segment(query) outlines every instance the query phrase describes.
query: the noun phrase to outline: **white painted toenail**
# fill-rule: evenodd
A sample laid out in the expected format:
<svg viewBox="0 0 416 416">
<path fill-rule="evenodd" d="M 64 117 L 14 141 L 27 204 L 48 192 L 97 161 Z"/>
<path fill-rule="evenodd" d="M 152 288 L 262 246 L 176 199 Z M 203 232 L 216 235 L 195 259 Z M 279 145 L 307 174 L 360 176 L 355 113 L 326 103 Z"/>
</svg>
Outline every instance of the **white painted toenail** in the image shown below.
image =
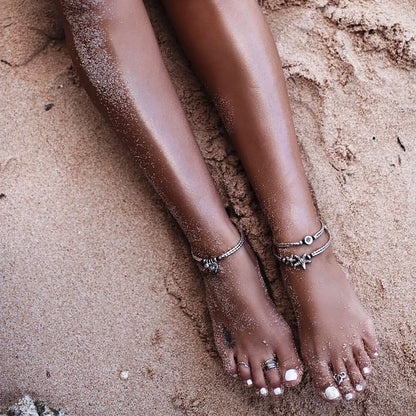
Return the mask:
<svg viewBox="0 0 416 416">
<path fill-rule="evenodd" d="M 119 378 L 122 380 L 127 380 L 129 376 L 129 371 L 121 371 L 119 375 Z"/>
<path fill-rule="evenodd" d="M 273 390 L 274 395 L 277 395 L 275 396 L 282 394 L 282 391 L 280 387 L 278 387 Z"/>
<path fill-rule="evenodd" d="M 366 375 L 370 374 L 371 371 L 369 367 L 364 367 L 363 369 L 363 373 Z"/>
<path fill-rule="evenodd" d="M 357 384 L 355 387 L 356 391 L 360 391 L 359 392 L 363 390 L 363 386 L 361 384 Z"/>
<path fill-rule="evenodd" d="M 378 352 L 374 352 L 373 356 L 374 354 L 374 357 L 378 357 L 379 355 L 379 353 Z"/>
<path fill-rule="evenodd" d="M 251 379 L 248 379 L 245 381 L 247 386 L 252 386 L 253 383 Z"/>
<path fill-rule="evenodd" d="M 348 393 L 345 395 L 345 399 L 348 401 L 352 400 L 354 396 L 352 393 Z"/>
<path fill-rule="evenodd" d="M 293 369 L 290 369 L 285 372 L 285 380 L 288 381 L 292 381 L 297 380 L 298 376 L 298 374 L 297 370 Z"/>
<path fill-rule="evenodd" d="M 333 386 L 328 386 L 330 387 L 327 387 L 324 394 L 328 400 L 334 400 L 340 397 L 340 393 L 338 389 L 337 388 Z"/>
<path fill-rule="evenodd" d="M 265 396 L 269 393 L 268 392 L 267 388 L 263 387 L 260 389 L 260 394 L 264 396 Z"/>
</svg>

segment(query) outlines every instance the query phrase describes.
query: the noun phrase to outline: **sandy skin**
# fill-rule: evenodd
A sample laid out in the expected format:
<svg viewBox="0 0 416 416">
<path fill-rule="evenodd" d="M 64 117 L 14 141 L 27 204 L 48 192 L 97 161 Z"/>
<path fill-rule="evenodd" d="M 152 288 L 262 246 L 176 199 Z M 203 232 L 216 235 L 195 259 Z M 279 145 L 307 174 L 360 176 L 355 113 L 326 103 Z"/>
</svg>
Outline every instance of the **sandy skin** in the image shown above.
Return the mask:
<svg viewBox="0 0 416 416">
<path fill-rule="evenodd" d="M 101 2 L 92 1 L 82 5 L 69 1 L 61 1 L 67 37 L 75 62 L 88 93 L 131 149 L 152 184 L 159 193 L 183 230 L 193 251 L 205 257 L 216 255 L 235 244 L 236 230 L 226 215 L 223 205 L 203 160 L 163 64 L 144 6 L 141 2 L 130 0 L 121 8 L 112 0 Z M 167 10 L 197 71 L 216 100 L 227 104 L 219 105 L 219 109 L 275 235 L 276 241 L 291 239 L 298 233 L 309 228 L 317 216 L 306 181 L 295 133 L 280 60 L 270 32 L 257 4 L 248 0 L 243 3 L 220 4 L 215 1 L 174 2 L 164 1 Z M 216 343 L 223 358 L 224 328 L 231 334 L 232 342 L 226 365 L 235 374 L 238 370 L 244 381 L 251 380 L 262 395 L 268 395 L 268 389 L 280 395 L 283 385 L 295 385 L 300 381 L 302 370 L 288 327 L 266 294 L 255 259 L 247 245 L 230 257 L 219 284 L 207 283 L 207 299 L 215 330 Z M 337 326 L 328 327 L 326 317 L 338 311 L 327 307 L 316 294 L 315 301 L 323 327 L 312 333 L 302 317 L 299 323 L 301 332 L 308 328 L 302 339 L 309 338 L 309 350 L 318 351 L 333 338 L 347 345 L 356 334 L 347 334 L 340 329 L 350 323 L 360 332 L 360 328 L 355 319 L 339 313 Z M 290 286 L 299 302 L 300 317 L 310 315 L 302 310 L 312 288 L 299 288 L 291 282 Z M 316 371 L 313 375 L 319 390 L 326 392 L 330 383 L 328 366 L 325 383 L 318 383 L 324 375 Z M 327 357 L 316 354 L 312 357 L 303 354 L 310 369 Z M 263 371 L 264 362 L 276 356 L 280 368 Z M 332 367 L 343 359 L 340 349 L 332 349 Z M 341 281 L 333 287 L 333 292 L 345 290 Z M 261 74 L 256 70 L 259 64 L 264 69 Z M 159 96 L 165 98 L 161 107 Z"/>
<path fill-rule="evenodd" d="M 63 40 L 53 41 L 26 65 L 26 61 L 40 50 L 39 39 L 62 38 L 56 32 L 61 27 L 50 0 L 26 3 L 5 0 L 2 15 L 14 23 L 2 31 L 2 58 L 13 65 L 1 64 L 3 80 L 3 123 L 1 191 L 7 196 L 1 199 L 3 276 L 1 294 L 3 308 L 1 381 L 2 391 L 0 406 L 4 409 L 19 398 L 22 390 L 46 399 L 69 414 L 119 414 L 121 398 L 125 414 L 134 414 L 137 408 L 148 414 L 252 414 L 255 402 L 256 415 L 267 416 L 274 412 L 300 416 L 336 412 L 315 394 L 312 382 L 285 391 L 283 399 L 252 400 L 254 389 L 241 388 L 239 381 L 222 375 L 221 363 L 207 354 L 213 348 L 206 336 L 207 329 L 198 272 L 190 260 L 187 244 L 178 238 L 176 225 L 162 209 L 156 197 L 103 118 L 98 115 L 83 89 L 74 84 L 70 58 Z M 334 250 L 365 308 L 375 320 L 382 358 L 374 363 L 366 392 L 355 401 L 337 406 L 344 415 L 358 415 L 365 409 L 368 416 L 414 413 L 415 358 L 414 271 L 411 253 L 416 244 L 414 207 L 416 164 L 414 140 L 416 83 L 414 55 L 405 53 L 413 49 L 416 29 L 414 1 L 376 2 L 372 1 L 330 2 L 322 9 L 322 2 L 278 1 L 265 1 L 263 9 L 280 50 L 306 170 L 322 215 L 334 237 Z M 215 115 L 179 46 L 160 4 L 152 1 L 148 6 L 164 58 L 192 124 L 198 135 L 203 153 L 228 206 L 234 205 L 280 301 L 281 285 L 276 281 L 274 260 L 257 205 L 248 203 L 253 197 L 240 166 L 223 161 L 230 147 Z M 106 319 L 91 314 L 91 305 L 78 297 L 87 287 L 97 289 L 96 282 L 123 296 L 111 303 L 101 290 L 94 297 L 94 305 Z M 88 342 L 90 354 L 74 354 L 73 342 L 75 335 Z M 159 362 L 164 356 L 153 380 L 140 375 L 149 363 Z M 86 326 L 108 335 L 107 342 L 79 331 Z M 166 336 L 156 348 L 148 341 L 156 329 Z M 151 248 L 168 254 L 149 261 L 148 257 Z M 130 369 L 129 382 L 119 380 L 119 370 Z M 27 316 L 25 303 L 44 313 Z M 76 200 L 67 183 L 86 184 L 78 188 Z M 181 265 L 179 275 L 170 273 L 172 260 Z M 39 208 L 50 213 L 34 220 L 33 215 Z M 51 218 L 59 218 L 59 224 L 48 232 Z M 30 361 L 16 354 L 23 350 L 30 351 Z M 46 113 L 43 106 L 51 101 L 56 105 Z M 278 309 L 289 315 L 289 306 L 285 303 Z M 180 411 L 171 404 L 180 396 Z M 56 252 L 63 242 L 69 251 Z M 56 339 L 63 327 L 67 336 Z M 398 145 L 397 136 L 406 147 L 406 152 Z M 57 255 L 67 260 L 54 264 Z M 120 277 L 112 271 L 116 269 L 125 271 Z M 183 299 L 180 308 L 174 295 Z M 140 342 L 136 342 L 135 333 L 140 332 Z M 104 265 L 111 258 L 111 269 Z M 140 319 L 135 316 L 146 308 Z M 45 377 L 46 368 L 53 377 Z M 79 383 L 80 373 L 86 383 Z M 61 297 L 71 301 L 62 304 Z"/>
<path fill-rule="evenodd" d="M 277 311 L 273 302 L 268 294 L 255 256 L 247 240 L 241 249 L 229 257 L 220 262 L 220 271 L 216 274 L 205 274 L 204 278 L 206 290 L 206 297 L 213 325 L 215 341 L 219 353 L 223 361 L 225 369 L 231 374 L 235 376 L 239 375 L 245 385 L 255 387 L 258 394 L 262 396 L 273 395 L 278 396 L 283 393 L 283 388 L 297 385 L 302 380 L 302 365 L 297 355 L 291 331 L 284 319 Z M 269 359 L 274 359 L 279 363 L 278 367 L 264 371 L 264 362 Z"/>
<path fill-rule="evenodd" d="M 313 258 L 310 264 L 306 264 L 306 268 L 299 267 L 295 268 L 282 264 L 281 270 L 296 313 L 300 339 L 302 357 L 311 373 L 317 393 L 329 401 L 338 401 L 343 398 L 348 401 L 355 399 L 359 393 L 365 389 L 366 385 L 365 379 L 369 376 L 372 370 L 371 359 L 378 358 L 379 350 L 372 321 L 362 306 L 335 257 L 331 247 L 324 252 Z M 291 248 L 290 251 L 300 255 L 305 252 L 310 252 L 322 246 L 322 241 L 317 240 L 307 249 L 302 247 Z M 334 379 L 334 374 L 344 374 L 339 387 Z"/>
<path fill-rule="evenodd" d="M 253 1 L 219 6 L 214 2 L 208 6 L 195 1 L 191 8 L 183 2 L 166 1 L 167 7 L 186 50 L 198 72 L 217 101 L 217 106 L 240 156 L 246 172 L 271 227 L 275 241 L 295 241 L 320 229 L 318 215 L 303 168 L 292 117 L 281 64 L 273 39 L 263 17 Z M 371 323 L 329 249 L 313 260 L 313 266 L 303 270 L 292 271 L 285 279 L 299 319 L 299 330 L 302 341 L 302 355 L 311 372 L 318 394 L 326 400 L 337 401 L 343 396 L 348 400 L 352 400 L 365 384 L 357 372 L 358 367 L 362 373 L 371 366 L 362 339 L 366 340 L 370 355 L 374 356 L 377 346 Z M 340 393 L 334 385 L 333 373 L 344 371 L 344 360 L 348 361 L 351 379 L 358 388 L 352 389 L 350 383 L 344 380 Z M 316 249 L 327 236 L 323 236 L 309 248 Z M 206 19 L 195 19 L 203 10 L 208 13 Z M 320 295 L 322 291 L 326 290 L 332 303 Z M 182 24 L 186 21 L 198 21 L 198 25 Z M 211 25 L 218 25 L 214 34 L 210 29 Z M 262 308 L 258 302 L 254 302 L 253 308 Z M 304 252 L 293 250 L 296 255 Z"/>
</svg>

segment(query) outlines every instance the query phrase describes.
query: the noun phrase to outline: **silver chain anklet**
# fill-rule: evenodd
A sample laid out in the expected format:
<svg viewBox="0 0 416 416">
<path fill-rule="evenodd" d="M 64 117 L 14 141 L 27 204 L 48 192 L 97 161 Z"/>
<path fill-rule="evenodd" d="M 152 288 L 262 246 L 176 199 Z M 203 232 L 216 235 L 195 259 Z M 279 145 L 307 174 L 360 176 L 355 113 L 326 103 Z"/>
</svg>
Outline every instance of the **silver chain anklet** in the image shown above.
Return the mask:
<svg viewBox="0 0 416 416">
<path fill-rule="evenodd" d="M 277 260 L 292 267 L 297 267 L 301 266 L 305 271 L 306 265 L 312 263 L 312 258 L 322 253 L 330 246 L 331 240 L 331 236 L 327 227 L 323 225 L 322 228 L 322 232 L 325 230 L 328 235 L 328 241 L 321 247 L 314 251 L 310 253 L 305 253 L 301 256 L 293 254 L 289 256 L 281 257 L 275 252 L 275 247 L 280 247 L 277 243 L 272 252 L 277 259 Z M 283 244 L 289 244 L 300 245 L 302 244 L 290 243 L 280 243 Z"/>
<path fill-rule="evenodd" d="M 234 247 L 222 254 L 218 256 L 206 258 L 200 257 L 196 255 L 191 251 L 191 254 L 194 260 L 195 260 L 201 264 L 204 270 L 205 270 L 212 274 L 217 274 L 219 271 L 219 261 L 231 255 L 240 249 L 243 245 L 245 241 L 244 233 L 241 229 L 237 227 L 240 233 L 240 240 Z"/>
<path fill-rule="evenodd" d="M 323 234 L 325 227 L 321 220 L 321 227 L 319 231 L 318 231 L 313 235 L 307 235 L 301 240 L 296 242 L 286 243 L 275 243 L 276 248 L 286 248 L 294 246 L 304 245 L 304 244 L 308 245 L 312 244 L 314 240 L 318 239 L 318 238 Z"/>
</svg>

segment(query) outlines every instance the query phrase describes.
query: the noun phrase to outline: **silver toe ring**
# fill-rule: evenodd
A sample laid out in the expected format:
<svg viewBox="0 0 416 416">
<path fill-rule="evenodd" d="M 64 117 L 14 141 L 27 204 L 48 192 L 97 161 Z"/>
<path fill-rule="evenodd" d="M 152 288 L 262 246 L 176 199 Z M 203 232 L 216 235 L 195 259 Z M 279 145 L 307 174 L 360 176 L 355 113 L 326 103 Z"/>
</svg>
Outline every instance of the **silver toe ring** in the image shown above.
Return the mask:
<svg viewBox="0 0 416 416">
<path fill-rule="evenodd" d="M 241 365 L 245 367 L 246 368 L 250 368 L 249 364 L 245 362 L 241 361 L 237 363 L 237 365 Z"/>
<path fill-rule="evenodd" d="M 347 379 L 347 375 L 345 371 L 343 371 L 337 374 L 334 374 L 334 379 L 336 383 L 338 386 L 341 385 L 344 380 Z"/>
<path fill-rule="evenodd" d="M 270 370 L 278 367 L 278 364 L 276 360 L 272 358 L 267 360 L 266 360 L 263 365 L 263 371 L 268 371 Z"/>
</svg>

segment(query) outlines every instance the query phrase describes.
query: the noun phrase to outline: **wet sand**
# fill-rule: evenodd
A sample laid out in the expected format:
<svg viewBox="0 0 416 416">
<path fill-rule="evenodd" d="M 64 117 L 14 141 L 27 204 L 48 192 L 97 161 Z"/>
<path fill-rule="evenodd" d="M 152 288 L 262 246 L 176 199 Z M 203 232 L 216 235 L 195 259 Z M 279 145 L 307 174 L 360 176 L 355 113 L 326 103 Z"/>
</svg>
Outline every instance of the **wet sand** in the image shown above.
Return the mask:
<svg viewBox="0 0 416 416">
<path fill-rule="evenodd" d="M 413 1 L 335 1 L 265 0 L 263 7 L 281 54 L 306 170 L 320 213 L 331 229 L 338 257 L 375 321 L 382 348 L 367 390 L 355 403 L 331 406 L 315 396 L 308 374 L 300 386 L 285 393 L 281 399 L 261 399 L 224 374 L 214 348 L 199 273 L 190 258 L 186 241 L 131 157 L 88 98 L 73 71 L 53 1 L 44 0 L 36 2 L 4 0 L 1 7 L 0 74 L 0 289 L 1 321 L 0 340 L 0 409 L 5 409 L 26 393 L 74 416 L 115 415 L 384 415 L 413 414 L 416 403 L 415 281 L 416 207 L 416 100 L 416 7 Z M 159 4 L 148 6 L 164 59 L 202 150 L 227 207 L 231 206 L 263 263 L 281 310 L 295 329 L 293 315 L 271 255 L 271 236 L 216 112 L 185 59 Z M 120 379 L 120 371 L 129 371 L 127 380 Z"/>
</svg>

